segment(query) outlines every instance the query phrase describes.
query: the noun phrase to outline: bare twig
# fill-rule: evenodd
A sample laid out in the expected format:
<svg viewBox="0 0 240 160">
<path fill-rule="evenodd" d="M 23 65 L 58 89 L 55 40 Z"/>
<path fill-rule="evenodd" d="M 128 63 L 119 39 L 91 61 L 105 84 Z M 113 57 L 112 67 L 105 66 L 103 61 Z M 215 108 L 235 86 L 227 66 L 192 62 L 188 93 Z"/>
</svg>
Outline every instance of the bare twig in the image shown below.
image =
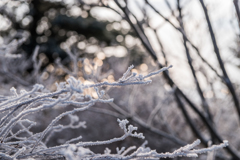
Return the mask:
<svg viewBox="0 0 240 160">
<path fill-rule="evenodd" d="M 214 49 L 214 51 L 216 55 L 221 69 L 223 73 L 223 80 L 228 88 L 231 94 L 232 95 L 236 110 L 237 110 L 239 119 L 240 121 L 240 109 L 239 100 L 237 96 L 233 85 L 230 79 L 229 78 L 227 73 L 222 59 L 221 56 L 216 40 L 215 36 L 211 23 L 210 18 L 209 18 L 207 9 L 203 1 L 204 0 L 199 0 L 203 9 L 208 26 L 212 42 Z"/>
<path fill-rule="evenodd" d="M 239 5 L 239 1 L 237 0 L 233 0 L 233 1 L 237 15 L 239 24 L 240 24 L 240 14 Z"/>
</svg>

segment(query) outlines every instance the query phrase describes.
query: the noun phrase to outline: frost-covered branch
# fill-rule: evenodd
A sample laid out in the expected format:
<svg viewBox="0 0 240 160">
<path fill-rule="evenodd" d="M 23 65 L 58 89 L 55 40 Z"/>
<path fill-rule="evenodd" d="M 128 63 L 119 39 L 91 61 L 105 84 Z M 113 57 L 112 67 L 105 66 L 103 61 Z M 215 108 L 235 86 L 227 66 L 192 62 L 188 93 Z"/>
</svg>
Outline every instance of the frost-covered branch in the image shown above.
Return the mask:
<svg viewBox="0 0 240 160">
<path fill-rule="evenodd" d="M 197 157 L 198 154 L 215 150 L 227 146 L 227 142 L 204 149 L 192 149 L 201 142 L 199 140 L 189 145 L 183 147 L 171 153 L 158 153 L 155 151 L 145 147 L 145 144 L 138 148 L 133 146 L 125 150 L 125 148 L 117 149 L 117 154 L 111 154 L 110 149 L 103 154 L 96 154 L 84 147 L 93 146 L 99 146 L 113 143 L 124 140 L 128 137 L 133 137 L 143 139 L 145 138 L 142 133 L 137 133 L 137 128 L 132 125 L 128 125 L 129 121 L 126 119 L 120 120 L 118 119 L 119 126 L 124 132 L 123 136 L 102 141 L 79 141 L 83 138 L 80 134 L 77 138 L 73 138 L 60 145 L 52 147 L 48 147 L 47 144 L 56 132 L 62 132 L 67 129 L 76 129 L 81 127 L 86 128 L 85 122 L 81 122 L 78 116 L 74 115 L 78 112 L 86 111 L 96 103 L 112 103 L 113 99 L 105 96 L 105 91 L 100 89 L 103 86 L 108 86 L 112 87 L 117 86 L 147 84 L 152 81 L 146 79 L 167 70 L 173 66 L 166 67 L 162 69 L 143 76 L 135 73 L 130 73 L 133 66 L 130 66 L 120 79 L 116 82 L 104 82 L 92 84 L 85 84 L 73 77 L 70 77 L 66 82 L 56 83 L 57 90 L 53 92 L 48 91 L 41 85 L 34 85 L 31 91 L 21 90 L 19 94 L 15 88 L 11 88 L 12 95 L 3 97 L 0 106 L 0 112 L 4 115 L 0 122 L 0 135 L 1 141 L 0 145 L 2 149 L 0 148 L 1 156 L 7 159 L 21 159 L 33 157 L 48 158 L 64 157 L 68 159 L 106 159 L 110 158 L 117 159 L 126 159 L 159 158 L 168 157 L 170 158 L 180 156 Z M 34 121 L 27 119 L 28 115 L 40 112 L 44 110 L 52 110 L 54 106 L 59 106 L 66 107 L 73 104 L 73 109 L 61 113 L 52 120 L 42 132 L 34 133 L 29 130 L 34 126 L 37 125 Z M 57 125 L 61 119 L 66 116 L 70 117 L 70 123 L 67 125 Z M 94 98 L 90 95 L 85 95 L 85 90 L 92 88 L 98 96 Z M 133 117 L 134 120 L 139 123 L 140 121 Z M 13 130 L 19 127 L 17 133 Z M 7 152 L 10 148 L 12 152 Z M 113 112 L 107 112 L 110 114 Z"/>
<path fill-rule="evenodd" d="M 46 144 L 48 142 L 55 132 L 60 132 L 68 128 L 75 129 L 81 127 L 85 127 L 85 123 L 78 122 L 79 118 L 72 115 L 78 112 L 86 110 L 98 102 L 103 103 L 109 103 L 114 100 L 110 98 L 105 98 L 104 94 L 105 94 L 104 90 L 100 90 L 100 87 L 107 85 L 108 86 L 120 86 L 142 84 L 147 84 L 152 81 L 144 79 L 164 71 L 162 70 L 152 73 L 146 76 L 138 75 L 133 73 L 131 76 L 127 77 L 133 67 L 132 65 L 118 82 L 107 82 L 91 84 L 84 84 L 79 80 L 71 76 L 66 82 L 56 83 L 57 88 L 55 92 L 51 92 L 44 88 L 44 86 L 38 84 L 34 85 L 31 91 L 21 90 L 19 94 L 15 88 L 11 88 L 12 95 L 3 97 L 0 106 L 0 112 L 4 115 L 0 122 L 0 133 L 1 145 L 5 146 L 5 150 L 2 150 L 3 156 L 9 159 L 21 157 L 24 155 L 41 155 L 42 153 L 46 154 L 55 151 L 49 155 L 57 155 L 61 154 L 56 149 L 67 148 L 70 144 L 70 143 L 81 139 L 81 136 L 73 138 L 62 145 L 48 148 Z M 30 115 L 48 109 L 52 109 L 56 105 L 64 107 L 71 105 L 75 106 L 74 109 L 64 112 L 55 117 L 43 132 L 34 133 L 29 130 L 37 123 L 26 118 Z M 113 143 L 124 139 L 129 136 L 139 138 L 145 138 L 141 133 L 136 133 L 137 128 L 130 125 L 127 128 L 128 120 L 118 120 L 120 126 L 124 131 L 124 135 L 120 137 L 104 141 L 91 142 L 78 142 L 76 147 L 84 147 L 94 145 L 100 145 Z M 64 126 L 60 125 L 56 125 L 64 116 L 69 116 L 71 121 L 69 125 Z M 90 88 L 94 89 L 98 96 L 96 99 L 84 93 L 85 90 Z M 7 155 L 7 148 L 15 148 L 12 153 L 14 155 Z M 35 62 L 38 48 L 36 50 L 33 59 Z M 20 127 L 17 132 L 12 131 L 18 127 Z M 17 149 L 11 145 L 18 145 Z M 17 141 L 12 141 L 13 139 L 17 139 Z M 36 65 L 35 68 L 39 68 Z"/>
<path fill-rule="evenodd" d="M 192 149 L 195 147 L 200 144 L 200 140 L 196 140 L 191 144 L 189 144 L 178 149 L 171 153 L 170 152 L 164 153 L 158 153 L 154 150 L 152 150 L 144 145 L 138 148 L 134 147 L 136 146 L 129 147 L 126 151 L 125 148 L 120 149 L 122 150 L 117 149 L 117 154 L 111 154 L 111 152 L 107 152 L 104 154 L 100 155 L 91 153 L 89 156 L 88 154 L 84 155 L 78 156 L 78 152 L 75 152 L 75 158 L 88 159 L 88 158 L 101 160 L 102 159 L 128 160 L 131 159 L 154 159 L 165 158 L 186 157 L 198 157 L 198 155 L 204 153 L 220 149 L 221 148 L 226 147 L 228 144 L 227 140 L 218 145 L 215 145 L 211 147 L 202 149 Z M 135 149 L 137 150 L 134 151 L 133 153 L 129 154 L 127 153 Z M 69 154 L 68 151 L 70 150 L 66 150 L 65 154 Z M 81 147 L 80 150 L 82 149 Z"/>
</svg>

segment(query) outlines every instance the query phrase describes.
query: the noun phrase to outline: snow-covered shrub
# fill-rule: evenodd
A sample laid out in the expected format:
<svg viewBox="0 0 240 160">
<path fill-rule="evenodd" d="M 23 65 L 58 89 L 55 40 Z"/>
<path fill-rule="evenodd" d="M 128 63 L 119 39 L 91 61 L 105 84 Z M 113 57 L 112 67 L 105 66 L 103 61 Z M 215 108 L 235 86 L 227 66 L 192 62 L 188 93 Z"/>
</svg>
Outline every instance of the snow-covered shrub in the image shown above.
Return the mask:
<svg viewBox="0 0 240 160">
<path fill-rule="evenodd" d="M 110 139 L 103 141 L 81 141 L 81 132 L 79 136 L 66 141 L 59 145 L 50 147 L 47 144 L 49 140 L 60 132 L 63 134 L 66 129 L 76 129 L 81 127 L 83 128 L 87 127 L 85 121 L 82 122 L 76 114 L 78 112 L 82 112 L 87 110 L 97 103 L 109 103 L 113 102 L 113 98 L 106 98 L 103 86 L 116 87 L 116 86 L 121 87 L 129 85 L 145 85 L 152 82 L 149 78 L 171 68 L 173 66 L 165 67 L 160 70 L 143 75 L 132 72 L 133 66 L 130 66 L 120 79 L 114 82 L 110 82 L 106 81 L 92 84 L 85 84 L 72 76 L 68 78 L 65 82 L 56 83 L 56 91 L 51 91 L 39 84 L 35 84 L 31 90 L 25 90 L 23 89 L 19 91 L 13 87 L 10 90 L 12 94 L 10 95 L 1 95 L 0 111 L 1 115 L 0 127 L 0 156 L 4 159 L 17 159 L 38 158 L 45 159 L 49 158 L 84 159 L 141 159 L 145 158 L 150 159 L 167 158 L 167 157 L 171 158 L 179 156 L 196 157 L 201 153 L 215 150 L 229 145 L 226 140 L 221 144 L 212 146 L 204 149 L 192 149 L 200 143 L 200 139 L 190 144 L 176 150 L 172 153 L 157 153 L 156 151 L 146 147 L 146 143 L 139 147 L 131 146 L 128 148 L 117 148 L 117 153 L 115 154 L 108 149 L 102 154 L 95 153 L 88 149 L 89 146 L 98 145 L 103 145 L 112 143 L 123 140 L 129 136 L 144 139 L 143 133 L 137 133 L 137 128 L 132 125 L 128 125 L 129 121 L 127 119 L 117 120 L 121 129 L 123 130 L 123 135 L 120 137 Z M 59 113 L 48 125 L 43 131 L 37 132 L 31 131 L 31 128 L 37 124 L 37 121 L 30 120 L 31 115 L 47 110 L 50 112 L 57 106 L 65 107 L 69 107 L 70 105 L 74 106 L 73 109 Z M 60 119 L 68 116 L 71 122 L 66 125 L 59 124 Z M 88 89 L 93 89 L 91 91 L 96 93 L 97 97 L 93 97 L 84 91 Z"/>
</svg>

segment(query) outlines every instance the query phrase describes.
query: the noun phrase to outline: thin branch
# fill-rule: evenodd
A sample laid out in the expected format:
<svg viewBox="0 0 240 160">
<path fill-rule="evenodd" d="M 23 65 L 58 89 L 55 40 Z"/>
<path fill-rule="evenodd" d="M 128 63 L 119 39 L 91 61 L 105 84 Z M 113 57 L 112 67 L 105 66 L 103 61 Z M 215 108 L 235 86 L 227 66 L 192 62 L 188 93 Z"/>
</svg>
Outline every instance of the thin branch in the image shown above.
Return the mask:
<svg viewBox="0 0 240 160">
<path fill-rule="evenodd" d="M 145 1 L 148 5 L 149 6 L 161 17 L 173 27 L 180 32 L 181 32 L 186 39 L 186 40 L 195 50 L 197 54 L 206 65 L 207 63 L 207 65 L 211 70 L 215 72 L 216 75 L 221 79 L 223 79 L 223 77 L 219 74 L 218 73 L 216 70 L 216 69 L 213 68 L 201 55 L 198 48 L 188 39 L 184 31 L 180 28 L 175 26 L 169 19 L 164 16 L 152 5 L 147 1 L 149 0 L 145 0 Z"/>
<path fill-rule="evenodd" d="M 240 24 L 240 16 L 239 3 L 238 5 L 239 1 L 237 0 L 233 0 L 233 1 L 237 15 L 239 24 Z"/>
<path fill-rule="evenodd" d="M 219 64 L 224 76 L 223 79 L 223 80 L 228 88 L 231 94 L 232 95 L 236 110 L 237 110 L 239 119 L 240 121 L 240 107 L 239 100 L 236 94 L 235 90 L 231 81 L 228 76 L 227 72 L 226 72 L 224 64 L 222 59 L 221 56 L 216 40 L 215 36 L 211 23 L 208 13 L 207 9 L 203 1 L 204 0 L 199 0 L 203 9 L 208 26 L 212 42 L 214 49 L 214 51 L 217 57 Z"/>
<path fill-rule="evenodd" d="M 196 75 L 195 70 L 192 64 L 192 59 L 190 55 L 190 52 L 187 45 L 187 41 L 185 37 L 184 36 L 183 34 L 183 42 L 186 53 L 187 58 L 189 66 L 190 66 L 191 71 L 194 78 L 195 83 L 197 88 L 197 90 L 201 99 L 203 108 L 207 114 L 207 119 L 208 117 L 211 122 L 212 122 L 212 116 L 209 109 L 209 106 L 203 94 L 203 92 L 200 86 L 198 79 Z M 181 9 L 179 0 L 177 0 L 177 6 L 179 13 L 179 18 L 178 20 L 181 27 L 184 32 L 185 32 L 184 25 L 182 19 L 183 19 L 182 14 L 182 7 Z"/>
</svg>

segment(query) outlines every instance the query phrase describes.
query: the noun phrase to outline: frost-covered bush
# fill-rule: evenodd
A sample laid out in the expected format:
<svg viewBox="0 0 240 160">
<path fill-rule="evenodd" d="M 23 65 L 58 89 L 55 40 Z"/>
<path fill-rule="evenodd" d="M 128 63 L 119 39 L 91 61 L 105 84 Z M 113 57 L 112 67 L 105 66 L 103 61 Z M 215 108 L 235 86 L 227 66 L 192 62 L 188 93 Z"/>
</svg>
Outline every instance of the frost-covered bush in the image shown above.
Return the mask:
<svg viewBox="0 0 240 160">
<path fill-rule="evenodd" d="M 121 141 L 130 136 L 132 137 L 144 139 L 145 138 L 142 133 L 137 133 L 137 128 L 132 125 L 128 125 L 129 121 L 127 119 L 117 120 L 121 129 L 123 130 L 123 136 L 102 141 L 81 141 L 82 137 L 80 132 L 79 136 L 68 140 L 57 146 L 48 146 L 47 144 L 49 140 L 61 132 L 63 134 L 68 129 L 85 128 L 87 124 L 78 117 L 75 113 L 85 111 L 89 109 L 96 103 L 109 103 L 113 102 L 113 98 L 106 98 L 104 89 L 104 86 L 113 87 L 121 87 L 129 85 L 145 85 L 151 83 L 150 77 L 151 77 L 169 69 L 171 66 L 163 68 L 160 70 L 143 75 L 132 72 L 133 66 L 130 66 L 120 79 L 114 82 L 110 82 L 106 81 L 92 84 L 83 84 L 80 80 L 73 77 L 69 77 L 66 82 L 56 83 L 56 91 L 51 91 L 39 84 L 35 84 L 30 91 L 23 89 L 19 91 L 13 87 L 10 89 L 11 93 L 10 95 L 2 95 L 0 101 L 0 110 L 1 116 L 0 127 L 0 156 L 4 159 L 17 159 L 38 158 L 45 159 L 49 158 L 84 159 L 145 159 L 171 158 L 179 156 L 196 157 L 201 153 L 215 150 L 229 145 L 226 140 L 221 144 L 212 146 L 204 149 L 192 149 L 196 146 L 200 144 L 200 139 L 190 144 L 180 148 L 171 153 L 157 153 L 156 151 L 146 147 L 146 143 L 139 147 L 131 146 L 128 148 L 117 148 L 117 153 L 111 153 L 110 149 L 105 149 L 105 152 L 101 154 L 92 152 L 88 147 L 97 145 L 99 146 L 116 142 Z M 47 110 L 50 112 L 56 107 L 68 108 L 70 105 L 75 107 L 71 109 L 58 114 L 55 118 L 51 120 L 46 128 L 42 131 L 38 132 L 34 132 L 30 129 L 38 123 L 38 120 L 33 121 L 30 115 Z M 65 125 L 59 124 L 59 121 L 65 117 L 69 117 L 70 123 Z M 84 91 L 89 89 L 93 89 L 91 91 L 96 93 L 97 97 L 93 97 Z"/>
</svg>

